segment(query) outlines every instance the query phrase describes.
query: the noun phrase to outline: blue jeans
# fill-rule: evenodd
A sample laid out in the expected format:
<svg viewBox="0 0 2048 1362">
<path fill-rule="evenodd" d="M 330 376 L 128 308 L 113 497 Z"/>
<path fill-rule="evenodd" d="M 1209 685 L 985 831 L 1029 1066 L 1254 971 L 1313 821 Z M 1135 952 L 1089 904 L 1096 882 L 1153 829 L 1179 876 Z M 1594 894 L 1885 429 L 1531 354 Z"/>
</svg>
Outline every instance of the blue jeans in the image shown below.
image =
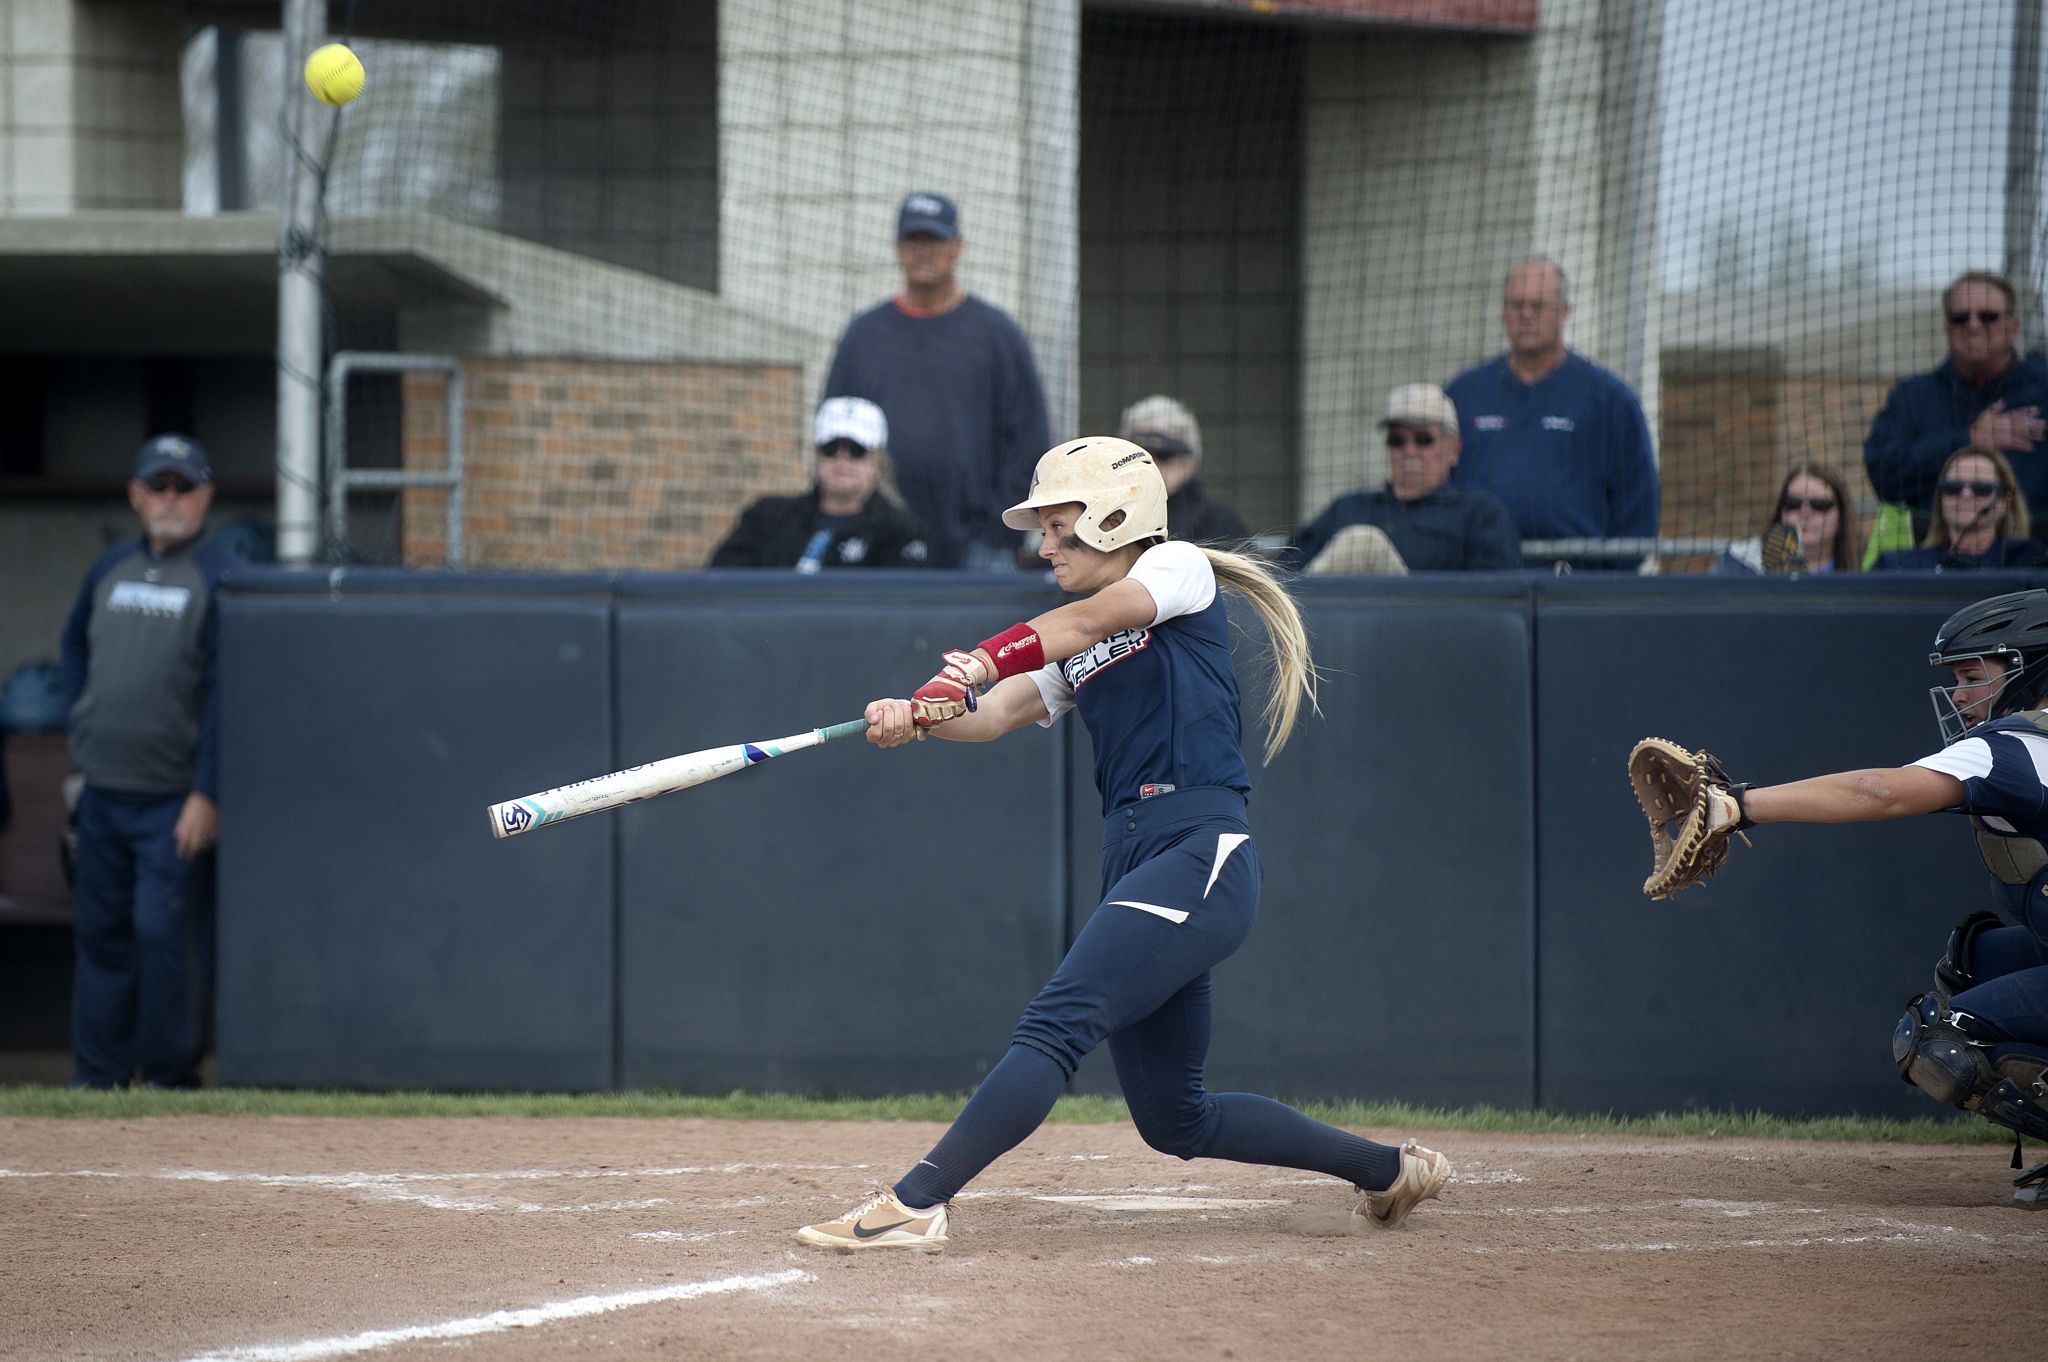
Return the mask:
<svg viewBox="0 0 2048 1362">
<path fill-rule="evenodd" d="M 86 787 L 78 809 L 74 927 L 76 966 L 73 1014 L 75 1087 L 120 1087 L 138 1074 L 145 1084 L 168 1087 L 195 1087 L 207 1032 L 213 967 L 212 856 L 186 861 L 175 853 L 174 828 L 187 796 L 133 794 Z"/>
</svg>

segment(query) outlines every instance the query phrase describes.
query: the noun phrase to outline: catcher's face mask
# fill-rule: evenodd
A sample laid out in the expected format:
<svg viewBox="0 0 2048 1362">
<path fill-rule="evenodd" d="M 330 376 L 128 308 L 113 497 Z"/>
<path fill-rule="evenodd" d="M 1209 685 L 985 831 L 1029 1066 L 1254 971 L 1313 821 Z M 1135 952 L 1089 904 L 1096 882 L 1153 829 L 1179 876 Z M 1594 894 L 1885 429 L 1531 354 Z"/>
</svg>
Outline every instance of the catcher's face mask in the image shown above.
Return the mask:
<svg viewBox="0 0 2048 1362">
<path fill-rule="evenodd" d="M 1930 694 L 1946 747 L 1960 739 L 1972 728 L 2000 714 L 1999 700 L 2019 674 L 2018 659 L 2009 654 L 2003 652 L 1969 656 L 1929 658 L 1932 665 L 1950 668 L 1954 684 L 1932 686 Z"/>
</svg>

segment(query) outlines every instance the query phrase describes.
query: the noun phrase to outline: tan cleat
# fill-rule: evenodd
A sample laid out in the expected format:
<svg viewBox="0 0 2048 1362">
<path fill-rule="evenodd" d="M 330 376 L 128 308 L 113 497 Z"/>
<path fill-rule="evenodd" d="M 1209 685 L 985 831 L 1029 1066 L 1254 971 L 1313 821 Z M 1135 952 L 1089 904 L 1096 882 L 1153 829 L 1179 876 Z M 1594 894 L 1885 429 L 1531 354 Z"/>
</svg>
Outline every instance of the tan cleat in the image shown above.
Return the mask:
<svg viewBox="0 0 2048 1362">
<path fill-rule="evenodd" d="M 1410 1140 L 1401 1147 L 1400 1172 L 1388 1188 L 1378 1191 L 1363 1191 L 1354 1210 L 1355 1217 L 1381 1229 L 1398 1227 L 1421 1201 L 1437 1198 L 1452 1173 L 1452 1166 L 1443 1154 L 1423 1147 Z"/>
<path fill-rule="evenodd" d="M 945 1203 L 919 1211 L 908 1208 L 888 1189 L 876 1189 L 860 1205 L 838 1218 L 799 1229 L 796 1236 L 804 1244 L 844 1251 L 884 1247 L 901 1247 L 923 1252 L 940 1252 L 947 1242 L 948 1213 Z"/>
</svg>

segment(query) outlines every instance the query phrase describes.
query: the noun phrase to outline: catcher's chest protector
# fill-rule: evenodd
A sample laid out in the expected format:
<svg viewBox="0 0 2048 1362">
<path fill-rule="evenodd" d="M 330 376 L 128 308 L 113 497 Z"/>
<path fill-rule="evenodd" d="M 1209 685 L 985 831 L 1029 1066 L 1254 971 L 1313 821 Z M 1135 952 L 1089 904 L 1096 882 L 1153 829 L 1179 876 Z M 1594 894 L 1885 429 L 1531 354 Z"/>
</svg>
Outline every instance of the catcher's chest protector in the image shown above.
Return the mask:
<svg viewBox="0 0 2048 1362">
<path fill-rule="evenodd" d="M 2048 864 L 2048 848 L 2039 840 L 1999 833 L 1987 827 L 1981 818 L 1973 814 L 1969 817 L 1975 831 L 1981 858 L 1994 878 L 2007 886 L 2026 887 Z M 2035 710 L 2009 716 L 1995 722 L 2000 730 L 2009 731 L 2026 727 L 2048 735 L 2048 711 Z"/>
</svg>

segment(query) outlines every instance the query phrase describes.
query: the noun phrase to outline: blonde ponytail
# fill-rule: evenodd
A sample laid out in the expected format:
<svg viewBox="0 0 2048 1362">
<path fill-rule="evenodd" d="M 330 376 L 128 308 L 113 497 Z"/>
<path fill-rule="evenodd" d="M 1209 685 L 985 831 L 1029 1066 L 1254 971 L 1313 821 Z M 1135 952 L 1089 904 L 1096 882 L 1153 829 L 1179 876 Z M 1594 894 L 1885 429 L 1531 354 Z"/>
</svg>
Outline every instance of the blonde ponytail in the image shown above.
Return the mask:
<svg viewBox="0 0 2048 1362">
<path fill-rule="evenodd" d="M 1270 690 L 1263 712 L 1266 730 L 1263 764 L 1269 765 L 1289 739 L 1305 697 L 1311 710 L 1320 715 L 1317 674 L 1299 607 L 1264 561 L 1248 555 L 1202 546 L 1219 583 L 1245 597 L 1257 611 L 1268 633 L 1273 667 Z"/>
</svg>

